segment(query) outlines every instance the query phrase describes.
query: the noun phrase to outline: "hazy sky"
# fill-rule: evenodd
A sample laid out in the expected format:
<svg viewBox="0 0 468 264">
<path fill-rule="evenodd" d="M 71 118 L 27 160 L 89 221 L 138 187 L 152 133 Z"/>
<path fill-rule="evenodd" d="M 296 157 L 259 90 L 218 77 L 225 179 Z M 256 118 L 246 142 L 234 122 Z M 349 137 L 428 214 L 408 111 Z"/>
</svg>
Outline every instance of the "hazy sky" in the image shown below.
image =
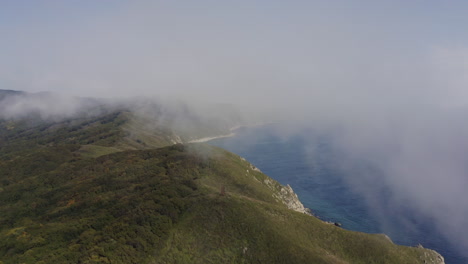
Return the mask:
<svg viewBox="0 0 468 264">
<path fill-rule="evenodd" d="M 468 125 L 466 119 L 468 112 L 468 1 L 405 0 L 371 1 L 161 1 L 0 1 L 0 89 L 14 89 L 28 91 L 58 91 L 75 95 L 111 97 L 142 96 L 182 97 L 186 99 L 219 102 L 228 102 L 253 110 L 265 109 L 279 110 L 288 118 L 313 127 L 333 128 L 337 147 L 350 157 L 349 163 L 342 160 L 343 166 L 353 163 L 352 158 L 369 160 L 382 171 L 382 176 L 357 174 L 347 179 L 357 190 L 366 193 L 360 186 L 373 182 L 385 185 L 395 193 L 395 203 L 410 204 L 436 221 L 441 230 L 464 251 L 468 253 L 468 201 L 465 190 L 468 185 Z"/>
<path fill-rule="evenodd" d="M 249 104 L 262 100 L 288 107 L 294 102 L 295 107 L 312 106 L 321 109 L 365 104 L 384 105 L 424 103 L 435 104 L 464 104 L 468 102 L 468 95 L 465 88 L 468 52 L 467 42 L 468 4 L 464 1 L 356 1 L 102 1 L 3 1 L 0 10 L 0 84 L 1 88 L 34 91 L 59 91 L 82 95 L 115 96 L 142 95 L 172 95 Z"/>
</svg>

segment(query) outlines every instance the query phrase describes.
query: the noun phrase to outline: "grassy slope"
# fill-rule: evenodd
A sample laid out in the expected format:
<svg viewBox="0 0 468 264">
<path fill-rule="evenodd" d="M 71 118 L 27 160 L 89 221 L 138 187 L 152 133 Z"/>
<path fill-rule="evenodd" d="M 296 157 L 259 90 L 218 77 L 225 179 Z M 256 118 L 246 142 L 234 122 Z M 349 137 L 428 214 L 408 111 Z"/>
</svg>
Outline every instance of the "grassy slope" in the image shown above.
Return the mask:
<svg viewBox="0 0 468 264">
<path fill-rule="evenodd" d="M 422 263 L 421 256 L 426 250 L 395 245 L 381 236 L 348 231 L 325 223 L 315 218 L 289 210 L 272 196 L 279 184 L 275 182 L 273 189 L 263 183 L 267 176 L 251 170 L 250 165 L 235 155 L 219 149 L 200 144 L 184 146 L 178 145 L 152 150 L 123 151 L 97 157 L 84 155 L 78 144 L 33 149 L 28 156 L 5 160 L 0 165 L 0 212 L 0 260 L 4 263 Z M 38 159 L 43 166 L 30 165 L 20 169 L 20 165 L 37 164 Z M 225 187 L 226 195 L 220 195 L 221 186 Z"/>
<path fill-rule="evenodd" d="M 171 145 L 174 134 L 166 128 L 155 129 L 125 111 L 111 111 L 92 117 L 81 117 L 53 122 L 37 122 L 33 120 L 0 120 L 0 263 L 418 263 L 425 250 L 394 245 L 382 236 L 347 231 L 324 223 L 318 219 L 289 210 L 273 196 L 282 186 L 252 168 L 248 162 L 228 152 L 201 144 L 179 145 L 156 149 L 151 148 Z M 226 195 L 219 195 L 222 187 L 226 189 Z"/>
<path fill-rule="evenodd" d="M 0 120 L 0 159 L 8 159 L 15 155 L 20 156 L 28 155 L 33 150 L 58 145 L 70 144 L 80 146 L 82 154 L 91 157 L 96 157 L 119 151 L 133 149 L 141 149 L 167 146 L 173 144 L 170 137 L 170 133 L 166 128 L 157 133 L 153 130 L 140 128 L 144 125 L 139 123 L 132 113 L 121 110 L 115 111 L 108 111 L 92 117 L 84 116 L 78 116 L 72 119 L 68 119 L 56 121 L 45 121 L 38 119 Z"/>
</svg>

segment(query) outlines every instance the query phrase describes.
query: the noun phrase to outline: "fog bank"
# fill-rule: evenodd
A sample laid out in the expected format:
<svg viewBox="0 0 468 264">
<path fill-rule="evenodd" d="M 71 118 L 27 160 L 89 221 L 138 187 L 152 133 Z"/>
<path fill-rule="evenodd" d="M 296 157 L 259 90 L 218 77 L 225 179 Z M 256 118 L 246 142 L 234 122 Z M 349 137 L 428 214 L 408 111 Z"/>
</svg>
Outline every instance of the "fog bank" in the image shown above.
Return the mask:
<svg viewBox="0 0 468 264">
<path fill-rule="evenodd" d="M 464 119 L 468 113 L 468 36 L 466 32 L 468 5 L 465 1 L 417 1 L 287 1 L 238 1 L 234 3 L 211 1 L 183 2 L 151 1 L 69 1 L 58 3 L 54 1 L 32 1 L 28 4 L 12 2 L 4 5 L 0 11 L 0 30 L 3 40 L 0 44 L 0 88 L 33 92 L 50 91 L 85 97 L 101 97 L 121 100 L 136 96 L 179 100 L 202 106 L 210 102 L 233 106 L 241 113 L 237 120 L 262 120 L 287 124 L 279 133 L 286 138 L 311 128 L 332 136 L 334 147 L 342 155 L 338 165 L 349 172 L 346 181 L 358 192 L 369 198 L 369 205 L 377 211 L 382 207 L 371 199 L 382 188 L 390 189 L 392 194 L 391 207 L 408 206 L 434 220 L 439 229 L 464 252 L 468 252 L 468 205 L 468 199 L 463 190 L 467 183 L 468 127 Z M 8 108 L 1 109 L 2 115 L 12 116 L 26 109 L 47 113 L 75 113 L 81 106 L 72 100 L 55 99 L 48 102 L 11 102 Z M 380 173 L 365 174 L 354 164 L 363 159 Z M 224 114 L 206 107 L 201 113 Z"/>
</svg>

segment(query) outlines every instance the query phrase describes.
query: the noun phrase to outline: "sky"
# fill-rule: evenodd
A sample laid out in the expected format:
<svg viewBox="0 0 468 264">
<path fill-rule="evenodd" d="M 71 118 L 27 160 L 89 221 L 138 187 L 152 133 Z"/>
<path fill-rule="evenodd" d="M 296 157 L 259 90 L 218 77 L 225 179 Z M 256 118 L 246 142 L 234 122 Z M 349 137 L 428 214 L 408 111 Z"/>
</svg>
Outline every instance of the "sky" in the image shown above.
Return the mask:
<svg viewBox="0 0 468 264">
<path fill-rule="evenodd" d="M 141 97 L 180 98 L 184 100 L 232 104 L 249 112 L 265 112 L 278 119 L 287 119 L 293 127 L 288 130 L 289 134 L 304 127 L 315 127 L 334 134 L 336 146 L 349 158 L 341 162 L 351 170 L 354 160 L 367 160 L 382 171 L 382 175 L 356 175 L 346 180 L 365 196 L 367 191 L 359 186 L 378 181 L 394 191 L 396 203 L 410 204 L 435 221 L 444 234 L 463 251 L 468 252 L 468 197 L 464 194 L 468 182 L 468 148 L 466 118 L 468 110 L 468 1 L 407 0 L 381 1 L 295 1 L 107 1 L 12 1 L 0 0 L 0 88 L 33 92 L 50 91 L 74 95 L 113 98 Z"/>
<path fill-rule="evenodd" d="M 170 96 L 213 100 L 248 105 L 263 100 L 288 109 L 293 100 L 297 108 L 315 106 L 319 109 L 343 106 L 357 107 L 362 104 L 394 105 L 433 104 L 467 104 L 465 69 L 467 56 L 466 11 L 468 7 L 464 1 L 445 3 L 438 1 L 251 1 L 105 1 L 4 1 L 0 10 L 0 56 L 0 86 L 4 88 L 32 91 L 57 91 L 79 95 L 124 97 L 141 95 Z"/>
</svg>

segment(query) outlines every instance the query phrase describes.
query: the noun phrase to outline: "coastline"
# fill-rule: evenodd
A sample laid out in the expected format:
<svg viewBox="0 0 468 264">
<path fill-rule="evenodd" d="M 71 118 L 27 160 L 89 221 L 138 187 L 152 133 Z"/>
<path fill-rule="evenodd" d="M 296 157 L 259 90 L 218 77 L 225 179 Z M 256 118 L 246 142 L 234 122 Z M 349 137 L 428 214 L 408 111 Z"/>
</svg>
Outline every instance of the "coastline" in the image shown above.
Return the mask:
<svg viewBox="0 0 468 264">
<path fill-rule="evenodd" d="M 301 200 L 289 184 L 284 185 L 280 183 L 281 187 L 277 197 L 291 210 L 305 214 L 315 218 L 328 225 L 334 226 L 339 228 L 343 228 L 351 231 L 369 234 L 373 234 L 373 232 L 360 231 L 355 229 L 351 229 L 343 227 L 341 222 L 334 220 L 327 220 L 328 217 L 317 214 L 316 212 L 309 208 L 304 206 Z M 247 125 L 243 125 L 235 126 L 229 129 L 231 133 L 222 135 L 209 137 L 205 137 L 188 141 L 187 143 L 200 143 L 222 138 L 227 138 L 236 136 L 236 130 L 241 128 L 248 127 L 254 127 L 266 125 L 271 124 L 277 124 L 273 122 L 267 123 L 262 123 Z M 444 264 L 445 260 L 443 256 L 437 251 L 429 248 L 430 253 L 424 256 L 429 257 L 429 258 L 427 263 L 440 264 Z M 393 242 L 391 238 L 387 235 L 385 233 L 381 233 L 381 235 L 387 239 L 391 243 L 395 245 L 405 245 L 405 244 L 397 243 Z M 255 166 L 251 165 L 252 170 L 258 170 Z M 270 175 L 268 176 L 277 181 L 279 180 Z M 240 156 L 241 159 L 248 162 L 244 157 Z M 409 247 L 413 246 L 406 244 Z M 238 155 L 240 153 L 235 153 Z M 240 134 L 243 134 L 238 131 Z M 269 185 L 268 183 L 265 184 Z"/>
<path fill-rule="evenodd" d="M 210 141 L 215 139 L 231 137 L 235 136 L 235 133 L 232 132 L 229 134 L 222 135 L 210 137 L 205 137 L 197 139 L 187 141 L 187 143 L 200 143 Z"/>
<path fill-rule="evenodd" d="M 209 137 L 205 137 L 197 139 L 195 139 L 187 141 L 187 143 L 201 143 L 210 141 L 215 139 L 232 137 L 236 135 L 235 130 L 246 127 L 252 127 L 261 126 L 269 124 L 273 124 L 273 122 L 267 122 L 265 123 L 259 123 L 248 125 L 239 125 L 232 127 L 229 129 L 230 133 L 228 134 L 221 135 Z"/>
</svg>

